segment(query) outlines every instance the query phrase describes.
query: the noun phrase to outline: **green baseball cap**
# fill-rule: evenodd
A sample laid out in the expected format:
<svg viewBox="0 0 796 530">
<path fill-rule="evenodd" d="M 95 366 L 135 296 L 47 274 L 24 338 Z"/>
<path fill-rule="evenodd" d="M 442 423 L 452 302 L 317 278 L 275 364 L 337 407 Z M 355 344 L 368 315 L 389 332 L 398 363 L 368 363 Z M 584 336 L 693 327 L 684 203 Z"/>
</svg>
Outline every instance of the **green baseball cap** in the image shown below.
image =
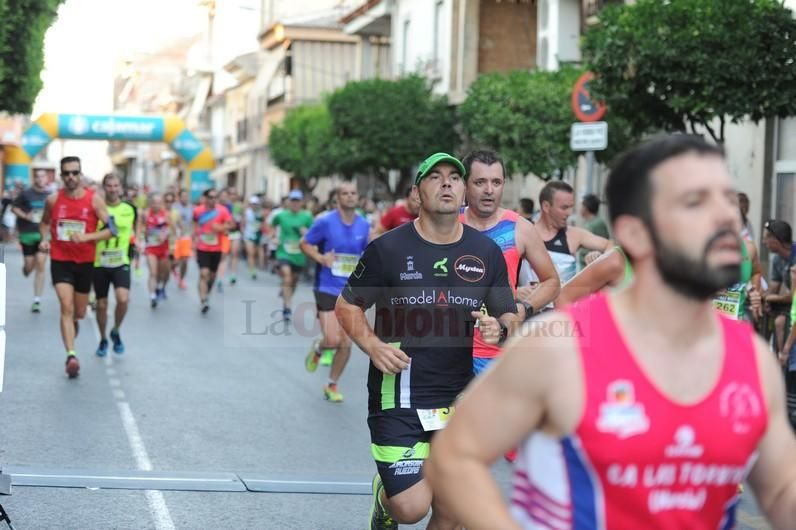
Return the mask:
<svg viewBox="0 0 796 530">
<path fill-rule="evenodd" d="M 466 172 L 462 162 L 452 155 L 442 152 L 438 152 L 428 157 L 420 164 L 414 185 L 419 185 L 420 183 L 437 164 L 445 162 L 455 166 L 461 174 L 462 178 L 466 178 Z"/>
</svg>

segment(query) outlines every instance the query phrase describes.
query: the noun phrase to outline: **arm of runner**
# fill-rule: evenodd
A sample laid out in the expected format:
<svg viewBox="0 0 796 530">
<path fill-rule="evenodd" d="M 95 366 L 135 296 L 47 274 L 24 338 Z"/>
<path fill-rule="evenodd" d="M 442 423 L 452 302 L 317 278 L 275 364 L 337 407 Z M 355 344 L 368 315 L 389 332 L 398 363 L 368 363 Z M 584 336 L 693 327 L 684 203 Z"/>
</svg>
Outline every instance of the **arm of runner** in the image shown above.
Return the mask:
<svg viewBox="0 0 796 530">
<path fill-rule="evenodd" d="M 334 252 L 329 252 L 323 255 L 318 249 L 318 245 L 326 240 L 326 223 L 323 217 L 319 218 L 303 236 L 300 242 L 300 250 L 315 262 L 327 267 L 332 267 L 334 259 Z"/>
<path fill-rule="evenodd" d="M 522 218 L 517 223 L 518 238 L 521 243 L 521 256 L 527 260 L 537 275 L 540 281 L 538 285 L 533 287 L 527 286 L 517 287 L 517 297 L 523 302 L 531 306 L 535 311 L 541 309 L 557 298 L 561 288 L 559 275 L 541 238 L 530 222 Z M 532 315 L 525 315 L 526 319 Z"/>
<path fill-rule="evenodd" d="M 762 292 L 761 282 L 762 274 L 762 267 L 756 247 L 752 242 L 743 240 L 747 248 L 752 265 L 752 274 L 750 282 L 752 287 L 749 296 L 749 307 L 755 320 L 761 318 L 763 310 L 762 306 L 760 293 Z"/>
<path fill-rule="evenodd" d="M 385 374 L 396 374 L 407 368 L 409 363 L 409 357 L 400 349 L 385 343 L 378 338 L 370 326 L 365 315 L 364 309 L 358 305 L 349 303 L 342 295 L 336 301 L 335 314 L 341 326 L 351 339 L 369 356 L 375 367 Z"/>
<path fill-rule="evenodd" d="M 112 238 L 113 234 L 111 229 L 108 225 L 112 222 L 104 200 L 95 193 L 92 197 L 92 205 L 99 220 L 103 222 L 106 227 L 96 232 L 83 234 L 75 233 L 71 235 L 72 242 L 86 242 L 107 240 Z"/>
<path fill-rule="evenodd" d="M 41 238 L 39 245 L 39 249 L 43 252 L 48 252 L 50 248 L 50 240 L 49 236 L 52 208 L 56 200 L 57 196 L 54 194 L 46 199 L 41 220 L 39 224 L 39 230 Z"/>
<path fill-rule="evenodd" d="M 17 217 L 30 222 L 33 222 L 33 216 L 32 211 L 28 212 L 22 209 L 28 206 L 24 194 L 20 194 L 14 201 L 11 206 L 11 210 L 13 214 Z"/>
<path fill-rule="evenodd" d="M 776 528 L 781 529 L 792 528 L 796 517 L 796 439 L 788 422 L 784 397 L 785 393 L 781 369 L 777 365 L 768 347 L 760 337 L 754 336 L 762 387 L 766 394 L 768 418 L 768 428 L 758 447 L 759 455 L 749 477 L 749 482 L 755 492 L 759 505 Z"/>
<path fill-rule="evenodd" d="M 584 248 L 588 250 L 601 253 L 605 253 L 609 251 L 614 247 L 614 243 L 610 240 L 597 235 L 579 227 L 570 227 L 567 231 L 567 235 L 568 239 L 572 237 L 572 241 L 577 243 L 576 250 L 579 248 Z M 594 260 L 597 256 L 590 252 L 586 257 L 587 264 Z"/>
<path fill-rule="evenodd" d="M 550 388 L 556 384 L 556 374 L 561 372 L 562 359 L 573 356 L 562 355 L 562 340 L 534 332 L 534 336 L 512 339 L 503 350 L 499 361 L 466 390 L 461 400 L 456 403 L 456 411 L 446 428 L 435 435 L 430 454 L 423 471 L 433 490 L 434 498 L 439 500 L 463 526 L 469 529 L 516 529 L 521 528 L 512 518 L 489 468 L 506 452 L 514 447 L 528 433 L 541 427 L 545 418 L 550 421 L 548 407 Z M 535 324 L 562 318 L 560 312 L 538 318 Z M 535 325 L 532 329 L 542 330 Z"/>
<path fill-rule="evenodd" d="M 624 256 L 620 252 L 613 248 L 586 267 L 562 287 L 559 297 L 555 301 L 556 309 L 565 306 L 609 286 L 616 285 L 622 280 L 625 270 Z"/>
<path fill-rule="evenodd" d="M 137 215 L 136 221 L 135 232 L 136 246 L 140 249 L 144 248 L 145 244 L 144 229 L 145 220 L 146 216 L 146 211 L 144 210 L 141 215 Z"/>
<path fill-rule="evenodd" d="M 375 367 L 384 373 L 398 373 L 408 366 L 409 358 L 403 351 L 380 340 L 368 323 L 364 311 L 373 305 L 386 287 L 384 285 L 384 276 L 380 254 L 375 244 L 369 244 L 337 300 L 335 313 L 341 326 L 349 336 L 370 358 Z"/>
<path fill-rule="evenodd" d="M 302 252 L 315 262 L 326 267 L 332 267 L 334 260 L 334 252 L 332 251 L 323 254 L 319 252 L 317 246 L 310 244 L 303 238 L 300 242 L 300 248 Z"/>
</svg>

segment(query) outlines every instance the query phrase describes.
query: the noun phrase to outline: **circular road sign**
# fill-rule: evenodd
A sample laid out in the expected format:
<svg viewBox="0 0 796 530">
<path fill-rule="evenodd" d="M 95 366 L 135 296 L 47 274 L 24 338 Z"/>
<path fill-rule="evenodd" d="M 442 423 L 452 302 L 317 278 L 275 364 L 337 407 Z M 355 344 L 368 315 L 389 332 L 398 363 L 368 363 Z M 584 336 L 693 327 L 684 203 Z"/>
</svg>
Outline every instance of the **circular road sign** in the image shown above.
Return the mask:
<svg viewBox="0 0 796 530">
<path fill-rule="evenodd" d="M 594 77 L 593 72 L 584 72 L 577 81 L 572 92 L 572 108 L 578 120 L 582 122 L 593 122 L 600 121 L 605 114 L 606 108 L 603 103 L 592 100 L 588 88 L 588 84 Z"/>
</svg>

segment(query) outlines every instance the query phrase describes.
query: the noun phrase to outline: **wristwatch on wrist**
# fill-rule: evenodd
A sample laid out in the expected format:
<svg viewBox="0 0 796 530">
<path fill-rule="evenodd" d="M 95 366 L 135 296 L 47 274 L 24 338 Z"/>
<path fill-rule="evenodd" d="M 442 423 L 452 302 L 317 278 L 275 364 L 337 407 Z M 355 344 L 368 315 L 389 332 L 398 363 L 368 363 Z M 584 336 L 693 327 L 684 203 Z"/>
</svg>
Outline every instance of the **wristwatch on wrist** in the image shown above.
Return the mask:
<svg viewBox="0 0 796 530">
<path fill-rule="evenodd" d="M 530 304 L 523 300 L 517 299 L 516 302 L 517 303 L 521 304 L 524 308 L 525 312 L 525 320 L 529 319 L 534 313 L 534 307 Z"/>
<path fill-rule="evenodd" d="M 498 344 L 502 344 L 507 339 L 508 335 L 508 328 L 503 322 L 499 321 L 498 321 L 500 328 L 500 333 L 498 341 Z"/>
</svg>

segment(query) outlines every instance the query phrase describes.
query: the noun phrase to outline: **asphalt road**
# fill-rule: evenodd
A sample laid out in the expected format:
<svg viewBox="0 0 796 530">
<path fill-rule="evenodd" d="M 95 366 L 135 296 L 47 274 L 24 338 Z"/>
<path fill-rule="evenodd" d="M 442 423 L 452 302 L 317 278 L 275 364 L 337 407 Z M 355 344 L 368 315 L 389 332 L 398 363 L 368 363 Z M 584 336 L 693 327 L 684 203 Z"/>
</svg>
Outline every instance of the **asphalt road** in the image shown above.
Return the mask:
<svg viewBox="0 0 796 530">
<path fill-rule="evenodd" d="M 14 485 L 13 495 L 0 498 L 16 529 L 282 529 L 365 529 L 371 498 L 362 494 L 253 492 L 243 491 L 173 491 L 164 489 L 152 474 L 192 487 L 212 488 L 217 474 L 270 480 L 268 489 L 283 491 L 297 485 L 312 490 L 320 482 L 330 491 L 341 491 L 369 480 L 376 470 L 370 456 L 366 416 L 366 356 L 356 349 L 340 384 L 346 402 L 332 405 L 321 397 L 327 371 L 322 366 L 315 375 L 304 372 L 303 359 L 317 333 L 310 287 L 302 284 L 294 304 L 295 324 L 286 329 L 281 321 L 277 278 L 262 273 L 256 282 L 241 276 L 236 286 L 225 285 L 223 293 L 213 292 L 210 313 L 200 316 L 192 262 L 188 290 L 169 285 L 169 300 L 154 310 L 149 308 L 144 276 L 134 276 L 130 310 L 121 332 L 128 351 L 122 356 L 94 357 L 98 336 L 91 315 L 83 321 L 77 343 L 82 369 L 79 379 L 68 381 L 63 372 L 64 355 L 58 328 L 58 305 L 48 277 L 41 314 L 31 314 L 32 281 L 21 276 L 21 253 L 14 247 L 7 247 L 6 262 L 8 267 L 5 384 L 0 397 L 0 467 L 5 471 L 43 483 L 42 475 L 85 483 L 86 477 L 122 477 L 140 470 L 145 478 L 129 487 L 150 489 L 69 488 Z M 767 528 L 748 499 L 744 499 L 740 528 Z M 500 483 L 506 488 L 510 470 L 503 462 L 494 469 Z"/>
</svg>

